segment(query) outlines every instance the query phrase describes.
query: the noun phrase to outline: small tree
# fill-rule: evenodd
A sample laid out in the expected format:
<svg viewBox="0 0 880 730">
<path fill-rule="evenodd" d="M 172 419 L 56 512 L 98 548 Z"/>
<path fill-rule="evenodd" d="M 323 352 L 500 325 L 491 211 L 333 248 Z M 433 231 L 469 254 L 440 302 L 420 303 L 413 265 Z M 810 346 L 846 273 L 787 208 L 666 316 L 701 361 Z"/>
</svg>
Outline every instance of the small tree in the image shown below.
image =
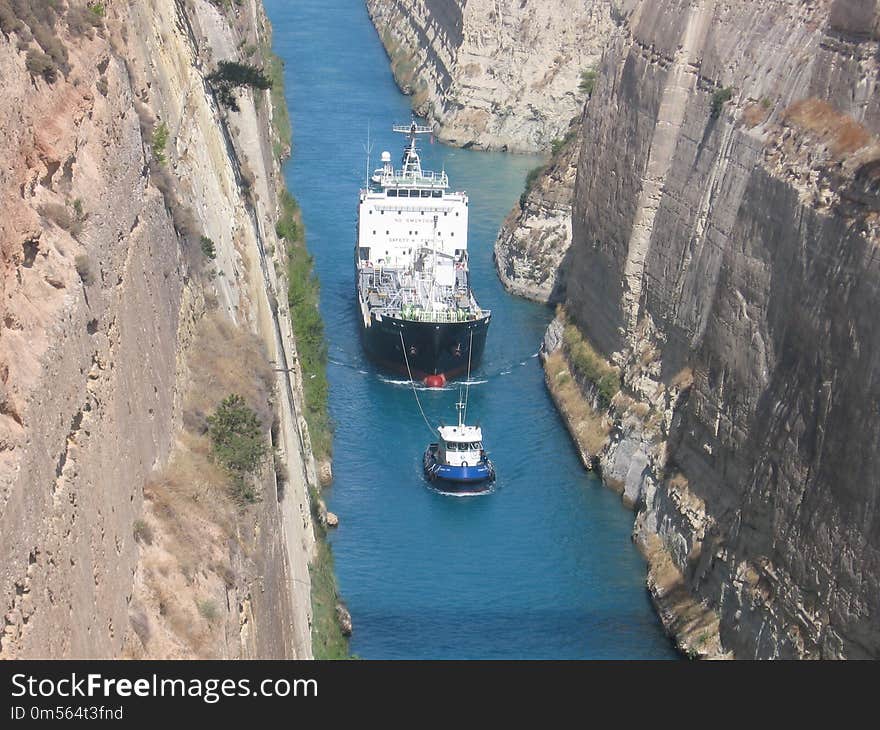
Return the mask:
<svg viewBox="0 0 880 730">
<path fill-rule="evenodd" d="M 31 49 L 27 52 L 26 59 L 26 68 L 33 77 L 41 76 L 49 83 L 53 83 L 57 78 L 57 66 L 51 57 L 47 54 L 35 49 Z"/>
<path fill-rule="evenodd" d="M 267 90 L 272 87 L 272 81 L 263 71 L 255 66 L 234 61 L 220 61 L 217 69 L 206 77 L 214 89 L 220 102 L 235 112 L 240 110 L 233 92 L 236 88 L 245 87 Z"/>
<path fill-rule="evenodd" d="M 580 77 L 579 90 L 583 93 L 590 95 L 592 94 L 595 87 L 595 83 L 598 76 L 598 71 L 594 68 L 590 68 L 581 72 Z"/>
<path fill-rule="evenodd" d="M 724 104 L 732 98 L 733 92 L 733 87 L 725 87 L 714 91 L 711 101 L 710 114 L 712 118 L 718 118 L 720 115 Z"/>
<path fill-rule="evenodd" d="M 216 250 L 214 241 L 207 236 L 203 235 L 201 237 L 201 251 L 206 257 L 212 260 L 216 259 Z"/>
<path fill-rule="evenodd" d="M 166 162 L 166 147 L 169 136 L 169 131 L 165 122 L 161 122 L 153 131 L 152 140 L 152 149 L 153 155 L 158 163 L 163 164 Z"/>
<path fill-rule="evenodd" d="M 215 412 L 207 418 L 212 448 L 215 459 L 229 471 L 232 477 L 236 494 L 246 501 L 254 501 L 255 494 L 246 477 L 253 474 L 266 454 L 266 446 L 257 414 L 247 405 L 242 397 L 234 393 L 223 400 Z"/>
</svg>

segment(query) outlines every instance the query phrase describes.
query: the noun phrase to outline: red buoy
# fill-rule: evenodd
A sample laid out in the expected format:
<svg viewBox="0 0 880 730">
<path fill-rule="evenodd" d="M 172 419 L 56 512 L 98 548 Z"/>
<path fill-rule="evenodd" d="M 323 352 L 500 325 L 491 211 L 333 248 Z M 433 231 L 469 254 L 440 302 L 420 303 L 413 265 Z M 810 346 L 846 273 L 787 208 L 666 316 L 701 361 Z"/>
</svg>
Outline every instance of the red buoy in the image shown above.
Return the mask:
<svg viewBox="0 0 880 730">
<path fill-rule="evenodd" d="M 434 388 L 442 388 L 446 383 L 446 379 L 445 375 L 441 373 L 442 374 L 429 375 L 424 378 L 424 383 L 427 387 Z"/>
</svg>

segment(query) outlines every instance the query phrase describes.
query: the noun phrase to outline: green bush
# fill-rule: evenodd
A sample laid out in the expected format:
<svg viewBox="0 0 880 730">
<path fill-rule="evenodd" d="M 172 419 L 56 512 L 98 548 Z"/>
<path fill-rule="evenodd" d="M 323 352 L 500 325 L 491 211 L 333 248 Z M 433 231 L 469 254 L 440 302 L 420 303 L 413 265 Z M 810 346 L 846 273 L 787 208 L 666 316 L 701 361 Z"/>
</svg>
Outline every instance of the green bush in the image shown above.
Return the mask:
<svg viewBox="0 0 880 730">
<path fill-rule="evenodd" d="M 533 168 L 527 173 L 524 189 L 520 196 L 519 201 L 520 208 L 524 208 L 528 195 L 535 184 L 540 177 L 547 169 L 547 165 L 540 165 Z"/>
<path fill-rule="evenodd" d="M 596 81 L 598 77 L 598 73 L 596 68 L 590 68 L 581 72 L 579 86 L 578 85 L 579 91 L 588 95 L 592 94 L 594 90 Z"/>
<path fill-rule="evenodd" d="M 273 82 L 262 70 L 253 65 L 234 61 L 220 61 L 217 69 L 206 77 L 216 93 L 220 103 L 234 111 L 241 110 L 233 94 L 234 89 L 245 87 L 267 90 L 272 88 Z"/>
<path fill-rule="evenodd" d="M 290 149 L 292 142 L 292 131 L 290 118 L 285 96 L 283 79 L 284 73 L 284 67 L 282 59 L 271 51 L 271 47 L 265 47 L 262 51 L 263 58 L 267 59 L 267 70 L 271 84 L 272 122 L 276 138 L 273 147 L 276 158 L 281 160 Z"/>
<path fill-rule="evenodd" d="M 163 164 L 167 161 L 166 152 L 166 148 L 169 136 L 169 129 L 164 121 L 155 127 L 152 137 L 152 150 L 153 156 L 159 164 Z"/>
<path fill-rule="evenodd" d="M 607 408 L 620 389 L 620 380 L 617 371 L 606 362 L 593 348 L 574 323 L 570 322 L 565 325 L 563 336 L 563 340 L 572 368 L 577 375 L 591 383 L 596 389 L 599 401 L 602 407 Z"/>
<path fill-rule="evenodd" d="M 299 209 L 295 199 L 285 190 L 281 197 L 281 213 L 276 224 L 276 234 L 287 242 L 288 264 L 288 301 L 303 382 L 305 413 L 314 452 L 318 458 L 329 457 L 332 450 L 332 428 L 327 409 L 329 389 L 326 373 L 327 353 L 323 323 L 318 307 L 319 299 L 319 284 L 313 270 L 313 260 L 305 248 L 303 229 L 299 221 Z"/>
<path fill-rule="evenodd" d="M 214 241 L 210 238 L 208 236 L 202 235 L 200 241 L 201 251 L 206 257 L 212 260 L 216 259 L 216 249 Z"/>
<path fill-rule="evenodd" d="M 718 118 L 722 110 L 724 104 L 732 98 L 733 92 L 733 87 L 725 87 L 717 90 L 712 94 L 710 109 L 710 114 L 712 118 Z"/>
<path fill-rule="evenodd" d="M 289 192 L 285 190 L 281 194 L 280 201 L 281 213 L 276 224 L 276 235 L 280 238 L 285 240 L 289 243 L 294 243 L 301 242 L 302 232 L 297 222 L 297 217 L 299 213 L 299 208 L 297 202 Z"/>
<path fill-rule="evenodd" d="M 254 501 L 256 496 L 249 479 L 256 471 L 267 451 L 266 443 L 258 416 L 245 402 L 241 396 L 233 393 L 223 400 L 215 412 L 207 418 L 213 454 L 216 461 L 228 470 L 233 480 L 234 490 L 237 496 L 245 501 Z"/>
</svg>

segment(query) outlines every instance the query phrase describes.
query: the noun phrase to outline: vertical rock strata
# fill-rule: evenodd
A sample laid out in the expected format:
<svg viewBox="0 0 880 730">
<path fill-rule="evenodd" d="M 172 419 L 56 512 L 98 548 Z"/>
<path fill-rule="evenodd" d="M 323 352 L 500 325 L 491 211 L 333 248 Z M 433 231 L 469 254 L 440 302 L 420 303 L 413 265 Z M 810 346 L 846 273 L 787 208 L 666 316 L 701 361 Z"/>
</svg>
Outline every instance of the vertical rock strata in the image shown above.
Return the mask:
<svg viewBox="0 0 880 730">
<path fill-rule="evenodd" d="M 578 89 L 581 72 L 598 62 L 604 42 L 613 25 L 611 0 L 555 0 L 551 3 L 504 0 L 367 0 L 367 7 L 392 62 L 392 70 L 403 91 L 412 94 L 414 109 L 439 124 L 439 137 L 453 145 L 521 151 L 547 150 L 553 138 L 562 138 L 571 119 L 581 111 L 584 96 Z"/>
<path fill-rule="evenodd" d="M 717 613 L 722 647 L 740 657 L 875 657 L 880 655 L 880 525 L 875 507 L 880 476 L 880 329 L 880 94 L 877 90 L 880 14 L 876 1 L 762 2 L 624 2 L 620 27 L 606 48 L 597 86 L 585 109 L 572 217 L 572 244 L 564 263 L 567 311 L 594 346 L 620 368 L 626 390 L 663 416 L 659 447 L 644 456 L 644 468 L 619 473 L 639 509 L 635 534 L 648 551 L 661 547 L 694 599 Z M 620 449 L 624 433 L 618 428 L 607 449 Z"/>
<path fill-rule="evenodd" d="M 0 68 L 6 100 L 0 109 L 0 144 L 5 158 L 0 173 L 0 287 L 0 556 L 0 606 L 4 620 L 0 641 L 1 657 L 103 657 L 120 655 L 131 632 L 133 583 L 140 552 L 132 529 L 142 511 L 144 483 L 169 460 L 188 376 L 183 356 L 207 304 L 196 271 L 202 264 L 198 235 L 210 236 L 216 246 L 214 292 L 219 312 L 228 320 L 259 335 L 273 358 L 290 346 L 272 325 L 270 299 L 278 286 L 272 265 L 266 266 L 266 248 L 274 243 L 275 183 L 279 172 L 269 142 L 268 109 L 244 93 L 241 113 L 228 125 L 204 78 L 217 59 L 234 57 L 239 47 L 265 38 L 261 4 L 253 1 L 234 11 L 234 23 L 208 0 L 150 0 L 134 3 L 107 3 L 97 31 L 73 35 L 64 21 L 57 24 L 58 42 L 67 50 L 68 64 L 51 83 L 28 70 L 21 32 L 0 33 Z M 309 656 L 308 557 L 313 538 L 303 480 L 313 466 L 289 437 L 285 459 L 304 478 L 291 481 L 284 502 L 260 516 L 279 564 L 302 583 L 296 601 L 283 575 L 273 591 L 285 605 L 265 606 L 266 613 L 279 615 L 252 629 L 230 655 L 244 654 L 270 642 L 252 632 L 267 627 L 289 644 L 286 655 Z M 295 416 L 279 405 L 281 434 L 298 432 Z M 168 135 L 165 149 L 155 134 L 162 124 Z"/>
<path fill-rule="evenodd" d="M 506 289 L 512 293 L 540 302 L 561 302 L 564 297 L 564 258 L 570 248 L 572 237 L 572 205 L 580 147 L 579 124 L 574 123 L 564 138 L 557 143 L 560 148 L 548 164 L 532 171 L 518 203 L 503 222 L 494 246 L 494 255 L 497 272 Z"/>
</svg>

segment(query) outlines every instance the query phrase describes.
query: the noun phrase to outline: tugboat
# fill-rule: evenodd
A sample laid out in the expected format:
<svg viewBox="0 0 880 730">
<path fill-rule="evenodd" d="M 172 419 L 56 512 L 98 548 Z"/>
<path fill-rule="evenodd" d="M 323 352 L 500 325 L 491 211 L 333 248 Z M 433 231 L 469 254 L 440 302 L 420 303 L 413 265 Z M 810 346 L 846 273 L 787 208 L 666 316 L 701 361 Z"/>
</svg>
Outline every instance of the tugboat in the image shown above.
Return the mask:
<svg viewBox="0 0 880 730">
<path fill-rule="evenodd" d="M 423 464 L 424 472 L 427 479 L 443 491 L 457 492 L 474 491 L 486 491 L 495 477 L 495 469 L 488 457 L 482 443 L 482 429 L 478 426 L 469 426 L 464 424 L 464 412 L 467 404 L 460 399 L 457 405 L 459 417 L 457 426 L 442 426 L 438 429 L 440 441 L 430 444 L 424 453 Z"/>
<path fill-rule="evenodd" d="M 483 353 L 491 312 L 480 307 L 471 291 L 468 261 L 468 195 L 450 190 L 446 173 L 422 170 L 416 142 L 417 136 L 432 133 L 431 128 L 413 122 L 408 125 L 393 125 L 393 131 L 409 135 L 399 170 L 394 168 L 389 151 L 381 152 L 382 167 L 374 171 L 359 196 L 355 269 L 361 337 L 366 353 L 383 367 L 420 379 L 429 387 L 442 387 L 451 378 L 478 364 Z"/>
</svg>

